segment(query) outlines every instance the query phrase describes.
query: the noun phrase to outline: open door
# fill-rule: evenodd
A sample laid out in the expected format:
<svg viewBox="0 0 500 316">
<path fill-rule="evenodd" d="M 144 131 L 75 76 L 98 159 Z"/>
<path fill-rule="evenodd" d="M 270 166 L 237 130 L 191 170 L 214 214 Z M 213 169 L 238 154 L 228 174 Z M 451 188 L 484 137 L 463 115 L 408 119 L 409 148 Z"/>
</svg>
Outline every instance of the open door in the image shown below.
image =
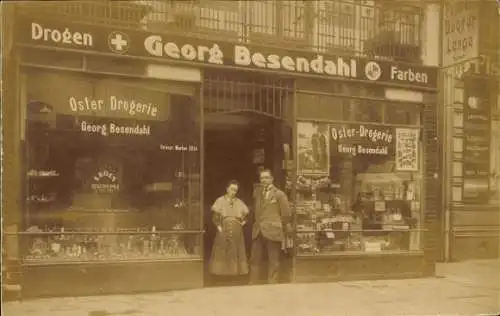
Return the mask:
<svg viewBox="0 0 500 316">
<path fill-rule="evenodd" d="M 219 286 L 228 284 L 237 285 L 247 284 L 248 279 L 244 277 L 234 278 L 228 283 L 228 278 L 220 278 L 210 275 L 208 267 L 216 232 L 216 228 L 212 221 L 211 204 L 219 197 L 224 194 L 227 183 L 231 180 L 237 180 L 240 184 L 240 189 L 238 195 L 250 209 L 248 223 L 244 228 L 245 245 L 248 258 L 250 258 L 252 226 L 254 220 L 253 213 L 253 190 L 259 182 L 259 168 L 270 168 L 274 174 L 276 186 L 288 193 L 291 199 L 291 193 L 287 188 L 286 182 L 289 177 L 286 160 L 290 159 L 292 132 L 290 127 L 282 121 L 253 113 L 238 114 L 238 117 L 244 116 L 244 121 L 240 118 L 236 119 L 230 115 L 218 114 L 222 116 L 217 125 L 205 124 L 205 181 L 204 185 L 205 203 L 204 207 L 205 231 L 205 286 Z M 284 274 L 283 280 L 287 281 L 292 260 L 283 260 Z M 234 124 L 237 120 L 240 124 Z"/>
</svg>

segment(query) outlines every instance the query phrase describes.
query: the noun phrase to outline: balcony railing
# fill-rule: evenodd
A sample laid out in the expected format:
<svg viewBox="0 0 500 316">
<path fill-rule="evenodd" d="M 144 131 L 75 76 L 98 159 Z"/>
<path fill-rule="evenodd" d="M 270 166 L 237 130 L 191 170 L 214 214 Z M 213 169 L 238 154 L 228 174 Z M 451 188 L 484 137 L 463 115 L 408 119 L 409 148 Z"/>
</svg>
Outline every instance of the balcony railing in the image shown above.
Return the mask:
<svg viewBox="0 0 500 316">
<path fill-rule="evenodd" d="M 61 1 L 57 2 L 35 1 L 20 2 L 16 3 L 16 8 L 18 13 L 23 15 L 42 16 L 56 19 L 60 21 L 91 23 L 98 25 L 106 25 L 114 27 L 129 27 L 136 28 L 140 27 L 143 20 L 150 8 L 135 1 L 123 1 L 119 2 L 111 1 L 86 0 L 84 1 Z"/>
<path fill-rule="evenodd" d="M 403 59 L 416 61 L 420 58 L 421 34 L 423 15 L 422 8 L 400 5 L 394 5 L 387 7 L 376 5 L 374 1 L 334 0 L 297 0 L 293 1 L 277 0 L 231 1 L 209 0 L 138 0 L 125 2 L 103 1 L 70 1 L 62 3 L 32 3 L 19 5 L 21 12 L 34 12 L 62 20 L 100 24 L 121 27 L 140 28 L 154 32 L 179 33 L 216 39 L 223 39 L 241 43 L 258 43 L 262 45 L 286 47 L 323 53 L 344 54 L 389 59 Z"/>
</svg>

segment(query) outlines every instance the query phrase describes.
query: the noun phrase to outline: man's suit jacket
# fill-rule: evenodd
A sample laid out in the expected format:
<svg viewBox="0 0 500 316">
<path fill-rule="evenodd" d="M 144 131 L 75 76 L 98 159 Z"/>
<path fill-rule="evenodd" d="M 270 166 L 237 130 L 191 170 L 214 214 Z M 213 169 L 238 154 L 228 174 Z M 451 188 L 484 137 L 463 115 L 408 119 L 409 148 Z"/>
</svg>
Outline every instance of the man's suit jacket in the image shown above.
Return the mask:
<svg viewBox="0 0 500 316">
<path fill-rule="evenodd" d="M 258 186 L 254 191 L 254 204 L 255 220 L 252 232 L 252 239 L 257 238 L 260 232 L 265 238 L 274 241 L 284 241 L 284 227 L 286 224 L 291 222 L 291 214 L 287 197 L 284 192 L 273 186 L 269 190 L 269 194 L 264 194 L 262 186 Z"/>
</svg>

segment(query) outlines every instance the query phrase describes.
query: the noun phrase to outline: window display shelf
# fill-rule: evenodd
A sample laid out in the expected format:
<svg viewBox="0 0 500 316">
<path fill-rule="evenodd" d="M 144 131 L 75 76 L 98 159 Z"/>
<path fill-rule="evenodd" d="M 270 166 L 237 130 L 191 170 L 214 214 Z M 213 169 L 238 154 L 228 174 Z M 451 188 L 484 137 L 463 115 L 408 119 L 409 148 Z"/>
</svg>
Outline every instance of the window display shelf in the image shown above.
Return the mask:
<svg viewBox="0 0 500 316">
<path fill-rule="evenodd" d="M 420 204 L 415 202 L 419 193 L 416 189 L 417 185 L 412 179 L 410 174 L 382 173 L 358 174 L 353 188 L 352 195 L 346 195 L 341 185 L 337 185 L 327 177 L 309 176 L 302 176 L 298 178 L 302 185 L 301 190 L 296 190 L 296 243 L 298 256 L 325 255 L 336 255 L 343 252 L 352 253 L 386 253 L 392 251 L 414 251 L 419 249 L 420 232 L 417 228 L 417 220 L 412 214 L 419 211 Z"/>
<path fill-rule="evenodd" d="M 419 242 L 422 231 L 418 229 L 400 229 L 396 230 L 392 228 L 389 229 L 386 228 L 377 230 L 360 230 L 346 231 L 342 230 L 308 231 L 297 232 L 296 237 L 298 256 L 306 255 L 325 254 L 335 254 L 343 252 L 374 252 L 385 253 L 389 251 L 400 251 L 404 252 L 415 251 L 420 251 Z"/>
<path fill-rule="evenodd" d="M 201 258 L 201 231 L 156 231 L 153 226 L 151 231 L 139 230 L 120 230 L 116 232 L 104 231 L 66 231 L 59 229 L 61 231 L 34 231 L 18 233 L 27 250 L 23 257 L 23 262 L 38 264 L 65 262 L 96 262 L 166 260 L 183 260 Z"/>
<path fill-rule="evenodd" d="M 60 174 L 55 170 L 38 170 L 32 169 L 27 172 L 28 179 L 29 178 L 34 179 L 32 178 L 38 179 L 49 178 L 56 178 L 60 176 Z"/>
<path fill-rule="evenodd" d="M 55 198 L 51 198 L 44 196 L 32 196 L 28 198 L 25 200 L 29 203 L 37 203 L 41 204 L 48 203 L 52 203 L 56 201 L 56 199 Z"/>
<path fill-rule="evenodd" d="M 139 262 L 162 261 L 176 261 L 197 260 L 197 259 L 201 260 L 201 256 L 197 255 L 148 255 L 150 256 L 139 255 L 121 256 L 117 255 L 115 256 L 111 256 L 104 258 L 97 258 L 89 256 L 85 257 L 52 257 L 48 256 L 44 257 L 28 256 L 23 259 L 23 264 L 32 265 L 61 264 L 77 264 L 100 263 L 108 263 L 131 262 Z"/>
<path fill-rule="evenodd" d="M 413 250 L 409 251 L 403 250 L 386 250 L 382 252 L 377 252 L 355 251 L 342 251 L 332 252 L 312 253 L 308 253 L 300 254 L 297 258 L 310 258 L 315 257 L 322 258 L 320 257 L 329 258 L 335 256 L 335 257 L 342 256 L 347 256 L 345 257 L 354 256 L 368 256 L 370 255 L 375 256 L 379 256 L 380 254 L 389 255 L 396 255 L 403 254 L 407 255 L 408 254 L 412 255 L 423 254 L 423 250 Z"/>
</svg>

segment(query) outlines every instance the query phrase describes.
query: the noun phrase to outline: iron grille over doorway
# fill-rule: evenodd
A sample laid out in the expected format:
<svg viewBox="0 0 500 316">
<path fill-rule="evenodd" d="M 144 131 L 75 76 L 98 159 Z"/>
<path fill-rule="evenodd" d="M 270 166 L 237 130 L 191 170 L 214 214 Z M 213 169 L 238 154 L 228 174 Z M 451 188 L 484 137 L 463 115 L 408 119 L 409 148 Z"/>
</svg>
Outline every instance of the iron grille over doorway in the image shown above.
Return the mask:
<svg viewBox="0 0 500 316">
<path fill-rule="evenodd" d="M 224 72 L 213 72 L 205 74 L 204 83 L 204 110 L 206 115 L 217 114 L 236 114 L 240 113 L 259 114 L 282 120 L 289 120 L 293 101 L 293 84 L 292 80 L 283 79 L 275 77 L 258 75 L 252 74 Z"/>
</svg>

